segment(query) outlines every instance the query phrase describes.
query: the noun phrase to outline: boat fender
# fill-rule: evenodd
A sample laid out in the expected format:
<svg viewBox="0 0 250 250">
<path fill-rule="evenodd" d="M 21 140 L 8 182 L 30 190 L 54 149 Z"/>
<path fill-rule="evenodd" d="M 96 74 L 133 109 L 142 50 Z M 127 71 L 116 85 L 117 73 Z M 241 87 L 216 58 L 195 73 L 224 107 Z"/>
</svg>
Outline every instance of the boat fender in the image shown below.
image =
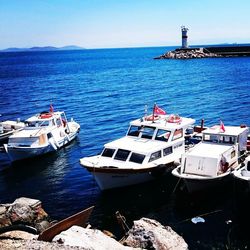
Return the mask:
<svg viewBox="0 0 250 250">
<path fill-rule="evenodd" d="M 146 117 L 145 120 L 148 121 L 155 121 L 159 119 L 160 117 L 157 115 L 152 116 L 154 115 L 152 115 L 150 115 Z"/>
<path fill-rule="evenodd" d="M 62 119 L 63 127 L 66 127 L 67 123 L 65 119 Z"/>
<path fill-rule="evenodd" d="M 222 173 L 225 173 L 229 168 L 229 163 L 227 162 L 223 159 L 221 159 L 220 164 L 220 169 Z"/>
</svg>

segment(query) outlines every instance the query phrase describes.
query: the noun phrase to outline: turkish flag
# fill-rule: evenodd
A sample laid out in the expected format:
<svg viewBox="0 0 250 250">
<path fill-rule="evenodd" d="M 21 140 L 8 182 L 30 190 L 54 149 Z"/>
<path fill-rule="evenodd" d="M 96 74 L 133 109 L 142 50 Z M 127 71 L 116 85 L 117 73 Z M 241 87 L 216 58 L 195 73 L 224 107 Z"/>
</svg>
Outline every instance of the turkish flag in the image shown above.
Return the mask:
<svg viewBox="0 0 250 250">
<path fill-rule="evenodd" d="M 220 132 L 225 132 L 225 127 L 223 122 L 221 120 L 220 122 Z"/>
<path fill-rule="evenodd" d="M 164 115 L 167 113 L 165 111 L 156 105 L 155 104 L 154 110 L 154 114 L 157 115 Z"/>
</svg>

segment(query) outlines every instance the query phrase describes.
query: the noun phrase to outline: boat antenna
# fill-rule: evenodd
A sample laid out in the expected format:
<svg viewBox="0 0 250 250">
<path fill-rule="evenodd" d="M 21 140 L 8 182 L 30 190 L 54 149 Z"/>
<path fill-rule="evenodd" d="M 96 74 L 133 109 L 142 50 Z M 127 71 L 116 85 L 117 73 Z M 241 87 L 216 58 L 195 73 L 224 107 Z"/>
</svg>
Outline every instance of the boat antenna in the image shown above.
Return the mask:
<svg viewBox="0 0 250 250">
<path fill-rule="evenodd" d="M 144 117 L 146 118 L 147 117 L 148 107 L 149 106 L 145 105 L 144 110 Z"/>
</svg>

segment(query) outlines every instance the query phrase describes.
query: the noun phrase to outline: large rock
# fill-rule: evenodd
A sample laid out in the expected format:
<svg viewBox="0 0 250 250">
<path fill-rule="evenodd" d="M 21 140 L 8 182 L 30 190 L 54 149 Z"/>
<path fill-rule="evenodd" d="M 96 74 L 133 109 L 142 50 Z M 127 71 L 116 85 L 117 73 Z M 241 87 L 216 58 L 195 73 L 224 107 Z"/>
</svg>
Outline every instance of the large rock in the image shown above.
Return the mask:
<svg viewBox="0 0 250 250">
<path fill-rule="evenodd" d="M 58 235 L 53 238 L 52 242 L 56 242 L 60 243 L 64 245 L 73 246 L 84 247 L 85 249 L 92 250 L 109 250 L 113 249 L 120 250 L 124 250 L 133 249 L 130 247 L 124 246 L 112 238 L 109 237 L 103 233 L 99 230 L 95 229 L 90 229 L 84 228 L 77 226 L 73 226 L 67 230 L 62 232 Z"/>
<path fill-rule="evenodd" d="M 135 222 L 131 230 L 129 230 L 129 234 L 124 242 L 127 246 L 143 248 L 147 249 L 166 250 L 170 249 L 177 250 L 184 250 L 188 249 L 188 246 L 184 239 L 171 229 L 171 227 L 166 227 L 162 225 L 158 222 L 154 220 L 146 218 L 143 218 Z"/>
<path fill-rule="evenodd" d="M 41 203 L 41 201 L 24 197 L 22 197 L 17 199 L 12 203 L 10 204 L 0 204 L 0 228 L 3 227 L 19 224 L 22 225 L 29 225 L 37 228 L 38 232 L 42 232 L 43 231 L 48 227 L 51 225 L 48 221 L 48 215 L 43 209 Z"/>
</svg>

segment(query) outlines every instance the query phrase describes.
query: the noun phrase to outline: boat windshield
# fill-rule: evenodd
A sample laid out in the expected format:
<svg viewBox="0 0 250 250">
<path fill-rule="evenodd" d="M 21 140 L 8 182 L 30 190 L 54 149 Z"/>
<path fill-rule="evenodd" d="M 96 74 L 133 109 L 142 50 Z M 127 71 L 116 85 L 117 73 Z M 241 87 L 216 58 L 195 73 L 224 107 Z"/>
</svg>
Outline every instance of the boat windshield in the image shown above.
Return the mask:
<svg viewBox="0 0 250 250">
<path fill-rule="evenodd" d="M 42 127 L 49 126 L 49 122 L 51 121 L 48 120 L 45 120 L 41 121 L 37 121 L 27 122 L 27 126 L 30 127 Z"/>
<path fill-rule="evenodd" d="M 144 126 L 143 128 L 142 126 L 141 133 L 141 138 L 152 139 L 154 134 L 155 128 L 153 127 Z"/>
<path fill-rule="evenodd" d="M 156 140 L 165 141 L 167 142 L 170 136 L 171 132 L 171 131 L 160 129 L 158 129 L 155 139 Z"/>
<path fill-rule="evenodd" d="M 210 134 L 204 134 L 203 137 L 203 141 L 217 143 L 234 144 L 237 142 L 237 137 L 233 136 L 224 135 Z"/>
<path fill-rule="evenodd" d="M 132 125 L 132 127 L 131 125 L 127 134 L 127 135 L 132 136 L 138 137 L 140 133 L 141 126 L 136 126 Z"/>
</svg>

